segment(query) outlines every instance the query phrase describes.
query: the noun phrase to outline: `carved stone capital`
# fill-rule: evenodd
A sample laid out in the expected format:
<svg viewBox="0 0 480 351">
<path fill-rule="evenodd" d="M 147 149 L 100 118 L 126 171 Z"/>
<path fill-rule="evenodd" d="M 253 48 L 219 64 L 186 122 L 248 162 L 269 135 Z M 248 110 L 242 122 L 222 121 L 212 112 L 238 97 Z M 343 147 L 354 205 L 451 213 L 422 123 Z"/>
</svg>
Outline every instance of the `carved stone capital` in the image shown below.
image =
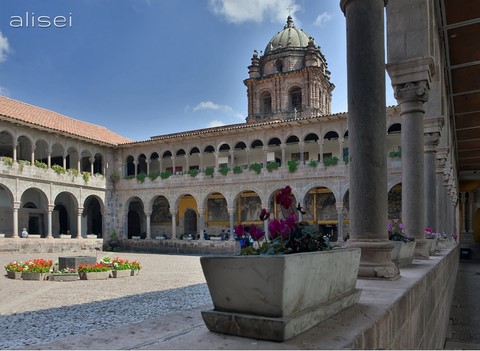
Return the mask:
<svg viewBox="0 0 480 351">
<path fill-rule="evenodd" d="M 398 84 L 394 86 L 394 96 L 401 105 L 402 102 L 416 100 L 425 103 L 428 99 L 428 81 L 418 81 L 416 82 L 410 82 L 402 84 Z"/>
<path fill-rule="evenodd" d="M 425 134 L 424 137 L 424 152 L 436 152 L 439 141 L 439 135 L 437 134 Z"/>
</svg>

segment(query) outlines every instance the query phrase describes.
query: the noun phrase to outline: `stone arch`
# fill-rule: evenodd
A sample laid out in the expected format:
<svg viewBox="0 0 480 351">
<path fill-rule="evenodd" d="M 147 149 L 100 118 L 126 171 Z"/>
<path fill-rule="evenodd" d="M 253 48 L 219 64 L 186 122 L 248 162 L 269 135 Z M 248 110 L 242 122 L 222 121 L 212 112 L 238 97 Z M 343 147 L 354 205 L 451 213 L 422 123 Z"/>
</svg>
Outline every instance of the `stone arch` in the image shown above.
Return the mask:
<svg viewBox="0 0 480 351">
<path fill-rule="evenodd" d="M 200 149 L 197 147 L 192 147 L 189 151 L 189 170 L 194 169 L 200 169 L 201 161 L 201 156 Z"/>
<path fill-rule="evenodd" d="M 54 202 L 54 208 L 52 214 L 52 236 L 57 237 L 61 234 L 74 234 L 76 237 L 78 225 L 77 227 L 77 217 L 78 202 L 75 196 L 69 192 L 61 192 L 56 195 Z"/>
<path fill-rule="evenodd" d="M 3 220 L 0 220 L 0 233 L 4 233 L 6 237 L 12 237 L 13 235 L 14 224 L 13 221 L 13 204 L 14 198 L 12 193 L 8 187 L 4 184 L 0 184 L 0 217 Z"/>
<path fill-rule="evenodd" d="M 262 194 L 256 191 L 252 187 L 252 189 L 246 189 L 239 191 L 235 197 L 235 206 L 236 212 L 234 217 L 236 223 L 253 224 L 260 224 L 261 222 L 259 218 L 259 215 L 263 207 L 262 204 Z"/>
<path fill-rule="evenodd" d="M 145 219 L 144 204 L 142 200 L 138 197 L 134 196 L 129 199 L 126 204 L 127 212 L 127 238 L 130 239 L 134 236 L 141 236 L 146 230 Z"/>
<path fill-rule="evenodd" d="M 30 137 L 23 135 L 22 135 L 17 138 L 17 160 L 21 160 L 31 162 L 32 158 L 32 147 L 33 143 Z"/>
<path fill-rule="evenodd" d="M 85 229 L 86 234 L 92 234 L 97 235 L 98 239 L 103 237 L 104 225 L 103 215 L 104 211 L 104 205 L 102 199 L 95 195 L 90 195 L 85 199 L 84 203 L 83 220 L 85 221 L 84 226 L 82 222 L 82 228 L 86 228 Z"/>
<path fill-rule="evenodd" d="M 94 154 L 93 161 L 93 173 L 96 174 L 104 174 L 104 159 L 102 154 L 98 152 Z"/>
<path fill-rule="evenodd" d="M 57 165 L 63 167 L 64 165 L 64 153 L 65 155 L 64 146 L 60 143 L 54 143 L 52 147 L 51 160 L 51 165 Z"/>
<path fill-rule="evenodd" d="M 135 161 L 133 156 L 132 155 L 128 155 L 126 159 L 125 174 L 125 176 L 130 177 L 135 175 Z"/>
<path fill-rule="evenodd" d="M 156 152 L 152 152 L 150 156 L 150 173 L 160 173 L 160 165 L 159 154 Z"/>
<path fill-rule="evenodd" d="M 175 207 L 177 210 L 176 218 L 177 230 L 177 237 L 186 234 L 195 234 L 195 232 L 191 233 L 187 233 L 186 230 L 192 227 L 197 227 L 196 218 L 195 219 L 195 223 L 185 221 L 185 216 L 186 212 L 193 209 L 195 212 L 198 207 L 198 199 L 196 194 L 190 193 L 181 193 L 177 198 L 175 202 Z"/>
<path fill-rule="evenodd" d="M 0 156 L 13 158 L 13 144 L 14 142 L 13 135 L 6 131 L 1 131 L 0 134 Z"/>
<path fill-rule="evenodd" d="M 400 182 L 391 187 L 388 192 L 388 220 L 396 219 L 401 220 L 402 218 L 402 183 Z"/>
<path fill-rule="evenodd" d="M 34 156 L 34 160 L 40 162 L 47 164 L 48 162 L 48 153 L 49 147 L 48 143 L 44 140 L 40 139 L 36 141 L 35 146 Z"/>
<path fill-rule="evenodd" d="M 90 150 L 86 149 L 82 151 L 80 155 L 81 156 L 80 163 L 80 172 L 85 172 L 90 173 L 91 171 L 91 163 L 92 153 Z"/>
<path fill-rule="evenodd" d="M 162 195 L 156 195 L 151 201 L 149 208 L 151 209 L 151 215 L 150 219 L 151 225 L 151 233 L 153 233 L 153 237 L 155 236 L 164 235 L 164 237 L 170 236 L 171 232 L 172 216 L 170 210 L 170 201 L 166 196 Z"/>
<path fill-rule="evenodd" d="M 148 175 L 147 174 L 147 161 L 146 163 L 147 158 L 146 157 L 143 153 L 138 156 L 137 167 L 137 175 L 142 174 Z"/>
<path fill-rule="evenodd" d="M 67 149 L 66 164 L 66 169 L 77 169 L 78 171 L 79 154 L 78 149 L 72 146 Z"/>
<path fill-rule="evenodd" d="M 270 91 L 267 90 L 260 93 L 260 114 L 263 115 L 268 115 L 272 113 L 272 95 Z"/>
<path fill-rule="evenodd" d="M 20 198 L 21 205 L 19 211 L 19 228 L 25 227 L 30 234 L 40 234 L 42 237 L 46 237 L 47 231 L 47 213 L 48 199 L 46 194 L 39 188 L 32 187 L 25 190 L 22 194 Z"/>
<path fill-rule="evenodd" d="M 209 233 L 216 233 L 220 232 L 222 228 L 228 227 L 229 223 L 228 205 L 228 201 L 225 195 L 220 192 L 216 191 L 208 194 L 205 198 L 205 223 L 209 229 Z"/>
</svg>

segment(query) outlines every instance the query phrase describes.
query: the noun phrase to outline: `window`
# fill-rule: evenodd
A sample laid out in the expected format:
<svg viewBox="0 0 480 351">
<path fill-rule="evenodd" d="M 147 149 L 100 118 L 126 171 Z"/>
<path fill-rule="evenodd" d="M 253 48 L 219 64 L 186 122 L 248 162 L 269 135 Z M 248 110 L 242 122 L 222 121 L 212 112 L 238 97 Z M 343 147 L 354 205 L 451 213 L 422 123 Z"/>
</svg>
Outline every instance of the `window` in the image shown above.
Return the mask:
<svg viewBox="0 0 480 351">
<path fill-rule="evenodd" d="M 301 110 L 302 106 L 302 93 L 300 88 L 295 88 L 290 91 L 290 98 L 291 110 Z"/>
<path fill-rule="evenodd" d="M 261 95 L 261 114 L 266 115 L 266 114 L 270 114 L 272 111 L 272 101 L 271 94 L 268 92 L 266 92 Z"/>
</svg>

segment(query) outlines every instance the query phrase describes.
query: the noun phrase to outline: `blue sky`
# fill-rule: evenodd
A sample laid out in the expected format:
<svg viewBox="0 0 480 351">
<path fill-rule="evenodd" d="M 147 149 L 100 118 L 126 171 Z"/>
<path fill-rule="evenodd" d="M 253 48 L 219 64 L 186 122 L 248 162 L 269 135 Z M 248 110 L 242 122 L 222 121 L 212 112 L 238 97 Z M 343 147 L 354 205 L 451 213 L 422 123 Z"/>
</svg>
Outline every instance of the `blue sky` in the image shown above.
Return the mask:
<svg viewBox="0 0 480 351">
<path fill-rule="evenodd" d="M 243 80 L 248 77 L 248 67 L 254 50 L 263 51 L 271 37 L 283 28 L 290 9 L 295 25 L 314 37 L 326 57 L 335 89 L 333 93 L 332 113 L 347 111 L 347 95 L 345 19 L 340 9 L 338 0 L 23 0 L 0 0 L 0 94 L 61 113 L 74 118 L 104 126 L 119 134 L 137 140 L 146 140 L 152 136 L 228 124 L 243 123 L 247 114 L 247 95 Z M 63 16 L 67 19 L 65 27 L 59 28 L 52 23 L 55 16 Z M 387 105 L 396 104 L 387 81 Z M 46 28 L 47 17 L 43 17 L 44 29 L 39 26 L 39 16 L 48 16 L 51 26 Z M 30 26 L 26 27 L 25 18 L 28 11 Z M 36 18 L 36 27 L 31 26 L 32 15 Z M 22 18 L 22 27 L 18 22 L 16 15 Z"/>
</svg>

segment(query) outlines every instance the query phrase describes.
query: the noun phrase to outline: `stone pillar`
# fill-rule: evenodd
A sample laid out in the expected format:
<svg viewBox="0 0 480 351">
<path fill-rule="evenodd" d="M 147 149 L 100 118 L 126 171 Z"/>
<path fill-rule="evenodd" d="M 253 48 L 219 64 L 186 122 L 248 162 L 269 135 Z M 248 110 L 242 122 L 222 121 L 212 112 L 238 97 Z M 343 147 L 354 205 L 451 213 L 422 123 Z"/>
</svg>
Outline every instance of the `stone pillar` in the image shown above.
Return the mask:
<svg viewBox="0 0 480 351">
<path fill-rule="evenodd" d="M 82 239 L 82 220 L 82 216 L 83 208 L 81 207 L 79 207 L 77 211 L 77 234 L 76 238 L 78 239 Z"/>
<path fill-rule="evenodd" d="M 17 151 L 18 143 L 19 142 L 15 141 L 13 143 L 12 153 L 13 151 L 13 161 L 16 162 L 17 160 Z"/>
<path fill-rule="evenodd" d="M 48 210 L 47 208 L 48 213 L 47 224 L 47 233 L 46 238 L 51 239 L 53 238 L 52 227 L 52 214 L 54 209 L 54 205 L 48 205 Z"/>
<path fill-rule="evenodd" d="M 268 150 L 268 146 L 263 146 L 263 169 L 266 170 L 267 162 L 267 156 Z"/>
<path fill-rule="evenodd" d="M 233 174 L 233 170 L 235 166 L 234 159 L 234 151 L 232 148 L 229 152 L 230 156 L 230 168 Z"/>
<path fill-rule="evenodd" d="M 63 157 L 63 167 L 66 171 L 67 167 L 67 158 L 68 154 L 64 154 Z"/>
<path fill-rule="evenodd" d="M 348 108 L 349 112 L 348 125 L 351 154 L 350 171 L 350 203 L 351 239 L 348 246 L 362 248 L 359 277 L 393 280 L 399 278 L 399 270 L 391 260 L 392 243 L 388 240 L 387 223 L 387 192 L 386 123 L 384 33 L 384 0 L 341 0 L 340 5 L 346 17 L 347 39 Z"/>
<path fill-rule="evenodd" d="M 35 152 L 36 146 L 34 145 L 32 145 L 31 150 L 31 165 L 33 166 L 35 163 Z"/>
<path fill-rule="evenodd" d="M 174 156 L 171 157 L 172 165 L 172 175 L 176 175 L 176 157 Z"/>
<path fill-rule="evenodd" d="M 424 193 L 425 223 L 425 228 L 432 228 L 433 232 L 438 232 L 438 229 L 436 221 L 437 201 L 436 190 L 436 148 L 438 144 L 438 135 L 424 134 L 424 182 L 425 186 Z"/>
<path fill-rule="evenodd" d="M 466 212 L 465 214 L 466 208 L 466 196 L 464 192 L 460 192 L 461 207 L 460 210 L 462 215 L 461 220 L 461 233 L 464 234 L 466 233 Z"/>
<path fill-rule="evenodd" d="M 184 155 L 185 159 L 185 170 L 183 171 L 188 172 L 189 170 L 189 155 L 187 154 Z"/>
<path fill-rule="evenodd" d="M 93 177 L 94 173 L 94 158 L 89 158 L 90 166 L 90 173 Z"/>
<path fill-rule="evenodd" d="M 250 147 L 247 147 L 246 150 L 246 155 L 248 170 L 250 169 L 250 155 L 251 151 Z"/>
<path fill-rule="evenodd" d="M 150 165 L 151 161 L 148 159 L 146 160 L 147 170 L 147 177 L 150 173 Z M 106 174 L 105 172 L 104 174 Z"/>
<path fill-rule="evenodd" d="M 343 156 L 343 151 L 344 139 L 343 137 L 339 137 L 338 142 L 339 140 L 339 163 L 340 165 L 344 165 L 345 164 Z"/>
<path fill-rule="evenodd" d="M 199 223 L 198 229 L 198 233 L 200 238 L 200 240 L 205 240 L 204 237 L 203 233 L 204 231 L 204 208 L 202 207 L 198 207 Z"/>
<path fill-rule="evenodd" d="M 338 239 L 336 239 L 340 242 L 342 242 L 344 241 L 343 232 L 343 202 L 336 202 L 337 218 L 338 218 L 337 233 Z"/>
<path fill-rule="evenodd" d="M 467 219 L 467 229 L 469 234 L 473 235 L 473 216 L 474 194 L 473 192 L 469 192 L 468 195 L 468 204 L 469 202 L 468 210 L 469 208 Z"/>
<path fill-rule="evenodd" d="M 137 177 L 138 173 L 138 161 L 133 161 L 134 167 L 135 174 L 134 172 L 135 179 Z"/>
<path fill-rule="evenodd" d="M 229 216 L 229 229 L 230 235 L 229 240 L 233 241 L 234 239 L 233 232 L 234 234 L 234 222 L 235 208 L 233 207 L 227 207 L 228 212 Z"/>
<path fill-rule="evenodd" d="M 436 186 L 437 208 L 436 221 L 438 230 L 442 233 L 446 233 L 445 224 L 445 215 L 444 211 L 446 203 L 445 198 L 445 190 L 443 184 L 443 174 L 445 165 L 446 157 L 446 148 L 440 148 L 437 150 L 436 161 L 437 159 L 436 178 Z"/>
<path fill-rule="evenodd" d="M 18 214 L 21 204 L 22 203 L 18 201 L 14 201 L 13 204 L 13 229 L 12 238 L 19 238 L 19 227 Z"/>
<path fill-rule="evenodd" d="M 204 166 L 203 167 L 204 163 L 204 153 L 201 151 L 200 150 L 199 157 L 199 169 L 202 170 L 203 170 Z"/>
<path fill-rule="evenodd" d="M 128 239 L 128 209 L 127 210 L 124 214 L 124 228 L 125 228 L 123 237 L 121 238 L 124 239 Z"/>
<path fill-rule="evenodd" d="M 286 155 L 286 150 L 287 148 L 285 144 L 281 144 L 282 161 L 282 163 L 281 167 L 283 168 L 287 168 Z"/>
<path fill-rule="evenodd" d="M 146 239 L 151 239 L 151 229 L 150 225 L 151 219 L 151 211 L 145 211 L 146 219 Z"/>
<path fill-rule="evenodd" d="M 424 234 L 425 225 L 424 178 L 424 105 L 428 98 L 429 85 L 431 80 L 431 75 L 434 71 L 433 58 L 426 58 L 414 59 L 387 65 L 387 69 L 392 81 L 395 97 L 399 103 L 402 128 L 401 138 L 402 158 L 402 220 L 407 235 L 415 237 L 416 245 L 414 257 L 424 259 L 429 259 L 429 251 Z"/>
<path fill-rule="evenodd" d="M 172 216 L 172 232 L 171 239 L 173 240 L 177 239 L 177 230 L 176 221 L 176 217 L 178 210 L 176 209 L 170 208 L 170 212 Z"/>
<path fill-rule="evenodd" d="M 319 139 L 318 143 L 319 145 L 319 164 L 322 168 L 323 166 L 323 153 L 324 141 L 323 139 Z"/>
<path fill-rule="evenodd" d="M 300 155 L 300 165 L 304 165 L 305 164 L 304 153 L 304 142 L 300 141 L 302 142 L 299 142 Z"/>
</svg>

